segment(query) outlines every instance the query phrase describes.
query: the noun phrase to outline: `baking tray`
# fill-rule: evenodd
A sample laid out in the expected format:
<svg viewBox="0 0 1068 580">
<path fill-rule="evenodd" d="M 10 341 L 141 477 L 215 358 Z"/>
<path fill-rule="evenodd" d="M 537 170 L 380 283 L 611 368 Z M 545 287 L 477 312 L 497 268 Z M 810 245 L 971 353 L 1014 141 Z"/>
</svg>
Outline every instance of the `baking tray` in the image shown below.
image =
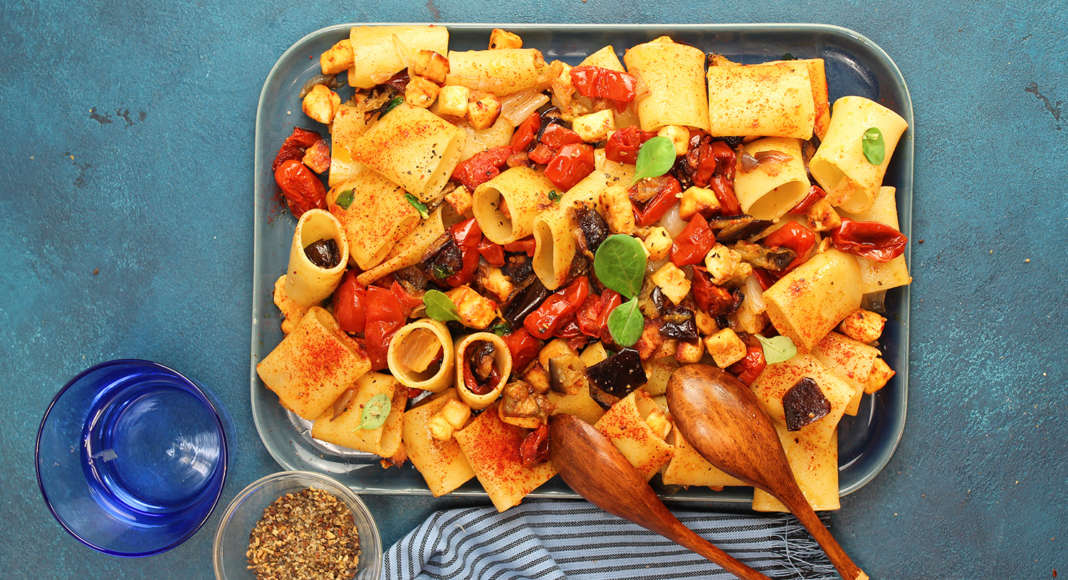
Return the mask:
<svg viewBox="0 0 1068 580">
<path fill-rule="evenodd" d="M 307 80 L 319 73 L 319 54 L 347 35 L 352 23 L 322 28 L 297 41 L 278 60 L 265 80 L 259 101 L 255 132 L 254 253 L 250 367 L 250 401 L 257 431 L 268 452 L 283 468 L 312 470 L 327 473 L 362 493 L 430 495 L 420 475 L 409 463 L 399 469 L 381 469 L 377 457 L 314 440 L 310 435 L 310 423 L 285 410 L 259 380 L 254 366 L 282 340 L 279 314 L 272 300 L 273 283 L 286 269 L 295 219 L 280 207 L 270 167 L 276 152 L 295 125 L 325 130 L 302 114 L 298 92 Z M 884 50 L 865 37 L 845 28 L 819 24 L 689 24 L 667 25 L 497 24 L 448 24 L 451 50 L 485 49 L 492 28 L 512 29 L 523 37 L 525 46 L 541 48 L 547 60 L 559 59 L 574 65 L 599 48 L 612 43 L 621 57 L 626 48 L 663 35 L 746 64 L 786 58 L 825 58 L 831 103 L 840 96 L 857 95 L 875 100 L 902 115 L 911 128 L 902 136 L 883 183 L 896 187 L 901 231 L 911 236 L 914 146 L 914 126 L 911 99 L 900 71 Z M 876 394 L 865 396 L 857 417 L 844 417 L 839 428 L 840 493 L 847 496 L 872 480 L 889 461 L 904 431 L 907 404 L 910 289 L 906 287 L 889 291 L 886 301 L 888 321 L 882 341 L 885 360 L 898 372 L 888 385 Z M 652 485 L 667 500 L 685 503 L 698 502 L 711 507 L 742 509 L 752 500 L 749 488 L 728 488 L 718 493 L 702 487 L 663 486 L 656 475 Z M 579 498 L 557 476 L 529 496 L 537 498 Z M 476 479 L 455 490 L 452 495 L 487 497 Z M 911 268 L 910 249 L 904 254 Z"/>
</svg>

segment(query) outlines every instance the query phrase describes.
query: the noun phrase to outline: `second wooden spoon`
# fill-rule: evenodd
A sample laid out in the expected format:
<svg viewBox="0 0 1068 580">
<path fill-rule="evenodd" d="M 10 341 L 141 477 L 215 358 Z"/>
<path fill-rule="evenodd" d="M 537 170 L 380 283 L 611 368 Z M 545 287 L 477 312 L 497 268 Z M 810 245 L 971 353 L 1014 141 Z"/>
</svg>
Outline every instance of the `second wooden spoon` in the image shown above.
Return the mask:
<svg viewBox="0 0 1068 580">
<path fill-rule="evenodd" d="M 561 414 L 550 418 L 550 458 L 563 479 L 572 489 L 603 510 L 624 518 L 661 535 L 697 553 L 744 580 L 768 580 L 766 576 L 745 565 L 702 538 L 675 518 L 633 466 L 603 434 L 584 421 L 574 416 Z"/>
<path fill-rule="evenodd" d="M 798 487 L 774 427 L 750 388 L 722 370 L 708 365 L 693 364 L 683 366 L 674 372 L 668 381 L 667 400 L 672 417 L 684 438 L 701 455 L 713 465 L 730 474 L 773 495 L 789 508 L 819 543 L 841 575 L 848 580 L 867 580 L 868 576 L 853 562 L 822 523 Z"/>
</svg>

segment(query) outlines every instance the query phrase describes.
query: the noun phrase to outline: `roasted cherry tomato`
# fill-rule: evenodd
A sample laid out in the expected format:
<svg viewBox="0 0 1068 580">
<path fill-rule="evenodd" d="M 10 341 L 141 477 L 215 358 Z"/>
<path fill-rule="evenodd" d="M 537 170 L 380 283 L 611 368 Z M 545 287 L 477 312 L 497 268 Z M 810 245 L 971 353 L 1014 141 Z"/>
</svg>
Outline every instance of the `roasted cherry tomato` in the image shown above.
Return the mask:
<svg viewBox="0 0 1068 580">
<path fill-rule="evenodd" d="M 390 290 L 394 295 L 399 304 L 404 308 L 404 318 L 409 317 L 412 311 L 416 308 L 423 305 L 423 299 L 421 295 L 414 295 L 410 293 L 398 282 L 394 280 L 390 286 Z"/>
<path fill-rule="evenodd" d="M 313 146 L 318 142 L 323 140 L 321 136 L 316 132 L 295 126 L 290 136 L 286 138 L 272 164 L 272 172 L 277 171 L 278 167 L 284 162 L 290 160 L 298 160 L 302 159 L 307 149 Z"/>
<path fill-rule="evenodd" d="M 532 236 L 512 242 L 503 245 L 503 249 L 508 252 L 519 253 L 525 253 L 528 257 L 533 257 L 535 250 L 536 244 Z"/>
<path fill-rule="evenodd" d="M 808 258 L 810 252 L 815 246 L 817 241 L 815 233 L 808 227 L 799 223 L 789 221 L 764 239 L 763 244 L 768 247 L 784 247 L 793 250 L 797 257 L 783 270 L 783 274 L 790 272 Z"/>
<path fill-rule="evenodd" d="M 386 357 L 390 340 L 395 332 L 405 323 L 410 308 L 402 304 L 398 299 L 397 294 L 390 289 L 374 286 L 366 289 L 366 299 L 365 348 L 372 366 L 372 370 L 384 369 L 388 366 Z"/>
<path fill-rule="evenodd" d="M 594 66 L 577 66 L 570 69 L 571 83 L 578 93 L 586 97 L 607 99 L 620 104 L 627 104 L 635 98 L 637 83 L 635 77 L 625 72 Z"/>
<path fill-rule="evenodd" d="M 786 213 L 795 214 L 804 214 L 817 202 L 821 199 L 825 198 L 827 194 L 826 194 L 825 190 L 818 185 L 812 185 L 804 198 Z"/>
<path fill-rule="evenodd" d="M 509 146 L 503 146 L 481 152 L 459 163 L 454 170 L 452 178 L 460 182 L 469 190 L 473 192 L 477 186 L 497 176 L 500 172 L 500 168 L 505 165 L 514 150 Z"/>
<path fill-rule="evenodd" d="M 674 241 L 671 253 L 671 261 L 677 266 L 681 266 L 700 263 L 704 260 L 706 255 L 715 243 L 715 236 L 704 217 L 699 213 L 694 215 L 686 227 Z"/>
<path fill-rule="evenodd" d="M 623 163 L 635 164 L 640 147 L 646 141 L 656 136 L 655 132 L 642 131 L 638 126 L 631 126 L 613 132 L 605 144 L 605 155 L 608 160 Z"/>
<path fill-rule="evenodd" d="M 472 279 L 477 269 L 480 255 L 478 247 L 483 238 L 482 233 L 475 218 L 470 218 L 451 227 L 450 235 L 461 253 L 463 266 L 460 271 L 445 279 L 445 283 L 453 287 L 465 284 Z"/>
<path fill-rule="evenodd" d="M 555 185 L 564 190 L 568 190 L 592 172 L 595 168 L 593 147 L 584 143 L 570 143 L 562 146 L 556 155 L 545 168 L 544 174 Z"/>
<path fill-rule="evenodd" d="M 734 306 L 735 298 L 728 290 L 712 283 L 704 267 L 695 267 L 693 272 L 692 287 L 695 302 L 700 309 L 713 317 L 724 316 L 730 313 Z"/>
<path fill-rule="evenodd" d="M 729 366 L 727 370 L 734 375 L 742 382 L 749 385 L 762 373 L 767 364 L 764 355 L 763 349 L 757 340 L 748 336 L 747 345 L 747 354 L 742 360 Z"/>
<path fill-rule="evenodd" d="M 665 175 L 654 178 L 646 178 L 658 181 L 660 189 L 653 197 L 643 204 L 634 203 L 634 214 L 637 225 L 642 227 L 656 224 L 678 201 L 677 194 L 681 192 L 681 187 L 677 179 L 669 175 Z"/>
<path fill-rule="evenodd" d="M 532 149 L 528 154 L 528 159 L 534 163 L 544 165 L 549 163 L 553 158 L 555 154 L 552 148 L 549 147 L 543 143 L 540 143 Z"/>
<path fill-rule="evenodd" d="M 533 467 L 548 460 L 549 456 L 549 449 L 548 426 L 543 423 L 536 429 L 527 434 L 523 439 L 519 448 L 519 454 L 521 463 L 527 467 Z"/>
<path fill-rule="evenodd" d="M 766 290 L 777 282 L 778 277 L 772 273 L 764 269 L 758 268 L 754 268 L 753 273 L 757 280 L 763 290 Z"/>
<path fill-rule="evenodd" d="M 568 316 L 574 314 L 584 303 L 589 293 L 589 282 L 587 277 L 583 276 L 578 278 L 565 288 L 558 290 L 551 295 L 533 312 L 524 319 L 524 326 L 535 338 L 546 339 L 552 337 L 557 328 L 563 323 Z"/>
<path fill-rule="evenodd" d="M 477 250 L 480 256 L 486 260 L 486 262 L 492 266 L 499 267 L 503 266 L 506 262 L 504 252 L 502 246 L 494 243 L 484 237 L 477 245 Z"/>
<path fill-rule="evenodd" d="M 706 135 L 694 135 L 691 139 L 685 161 L 691 172 L 693 184 L 711 189 L 715 194 L 721 206 L 720 213 L 727 216 L 740 215 L 742 211 L 734 191 L 736 153 L 724 141 L 714 141 Z"/>
<path fill-rule="evenodd" d="M 291 159 L 280 164 L 274 173 L 275 180 L 282 192 L 291 213 L 298 219 L 305 211 L 317 208 L 326 209 L 326 189 L 319 177 L 299 160 Z"/>
<path fill-rule="evenodd" d="M 559 151 L 564 145 L 571 144 L 579 144 L 583 142 L 581 137 L 575 132 L 558 123 L 552 123 L 545 128 L 540 138 L 540 142 L 555 151 Z"/>
<path fill-rule="evenodd" d="M 364 332 L 366 316 L 366 290 L 357 282 L 355 270 L 347 270 L 344 275 L 341 282 L 333 296 L 333 303 L 334 315 L 342 330 L 351 334 L 360 334 Z"/>
<path fill-rule="evenodd" d="M 907 237 L 897 230 L 887 225 L 876 222 L 860 222 L 847 219 L 842 219 L 840 226 L 830 232 L 831 238 L 835 246 L 842 251 L 868 258 L 880 262 L 887 262 L 899 256 L 903 253 L 907 243 Z"/>
<path fill-rule="evenodd" d="M 588 296 L 582 307 L 576 315 L 576 322 L 580 330 L 584 335 L 595 338 L 599 338 L 603 336 L 607 327 L 607 319 L 611 311 L 622 303 L 621 294 L 607 288 L 600 296 L 592 295 Z"/>
<path fill-rule="evenodd" d="M 517 127 L 511 138 L 510 145 L 513 150 L 517 152 L 524 151 L 536 140 L 537 134 L 541 127 L 541 117 L 539 113 L 535 111 Z"/>
<path fill-rule="evenodd" d="M 502 338 L 506 344 L 512 356 L 513 364 L 513 368 L 517 373 L 522 370 L 532 361 L 536 358 L 542 347 L 542 343 L 531 335 L 525 328 L 520 328 Z"/>
</svg>

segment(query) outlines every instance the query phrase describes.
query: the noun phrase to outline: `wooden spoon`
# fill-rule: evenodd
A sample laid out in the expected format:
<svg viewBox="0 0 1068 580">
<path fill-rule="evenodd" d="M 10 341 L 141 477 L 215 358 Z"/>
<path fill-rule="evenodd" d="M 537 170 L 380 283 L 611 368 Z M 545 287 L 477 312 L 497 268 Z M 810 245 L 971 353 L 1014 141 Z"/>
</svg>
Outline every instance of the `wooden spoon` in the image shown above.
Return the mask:
<svg viewBox="0 0 1068 580">
<path fill-rule="evenodd" d="M 796 483 L 775 429 L 750 388 L 719 368 L 707 365 L 692 364 L 681 367 L 673 373 L 668 382 L 667 399 L 671 415 L 685 440 L 713 465 L 730 474 L 773 495 L 789 508 L 819 543 L 843 578 L 863 580 L 869 578 L 849 557 L 822 523 Z"/>
<path fill-rule="evenodd" d="M 745 565 L 702 538 L 675 518 L 633 466 L 603 434 L 584 421 L 574 416 L 561 414 L 550 418 L 550 457 L 553 464 L 567 484 L 575 491 L 605 511 L 624 518 L 661 535 L 697 553 L 744 580 L 768 580 L 766 576 Z"/>
</svg>

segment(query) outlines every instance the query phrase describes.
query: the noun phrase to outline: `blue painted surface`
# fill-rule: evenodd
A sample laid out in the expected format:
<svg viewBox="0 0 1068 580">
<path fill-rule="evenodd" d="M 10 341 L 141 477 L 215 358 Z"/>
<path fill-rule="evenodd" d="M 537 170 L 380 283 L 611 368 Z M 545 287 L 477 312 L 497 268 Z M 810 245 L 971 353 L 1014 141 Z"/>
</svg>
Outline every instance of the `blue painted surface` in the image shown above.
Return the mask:
<svg viewBox="0 0 1068 580">
<path fill-rule="evenodd" d="M 864 489 L 848 497 L 832 521 L 846 549 L 875 577 L 1046 578 L 1068 569 L 1063 534 L 1068 521 L 1065 348 L 1068 218 L 1068 40 L 1068 10 L 1062 1 L 996 5 L 826 1 L 799 10 L 794 3 L 723 2 L 699 7 L 673 0 L 624 7 L 604 1 L 474 3 L 434 0 L 405 5 L 380 3 L 283 3 L 234 6 L 109 2 L 83 6 L 51 1 L 0 5 L 0 125 L 8 147 L 0 159 L 0 374 L 4 398 L 0 555 L 5 577 L 210 578 L 211 541 L 218 514 L 193 539 L 170 553 L 146 559 L 124 560 L 93 553 L 64 533 L 44 508 L 33 475 L 33 436 L 51 395 L 69 378 L 94 362 L 125 356 L 154 359 L 188 374 L 213 390 L 232 417 L 232 467 L 223 502 L 259 476 L 277 470 L 256 436 L 247 402 L 252 246 L 252 147 L 254 114 L 260 86 L 277 57 L 301 36 L 322 26 L 343 21 L 828 22 L 855 29 L 881 45 L 897 62 L 909 83 L 916 112 L 913 303 L 909 422 L 900 447 L 886 470 Z M 454 500 L 370 497 L 387 546 L 433 510 L 461 503 Z"/>
</svg>

